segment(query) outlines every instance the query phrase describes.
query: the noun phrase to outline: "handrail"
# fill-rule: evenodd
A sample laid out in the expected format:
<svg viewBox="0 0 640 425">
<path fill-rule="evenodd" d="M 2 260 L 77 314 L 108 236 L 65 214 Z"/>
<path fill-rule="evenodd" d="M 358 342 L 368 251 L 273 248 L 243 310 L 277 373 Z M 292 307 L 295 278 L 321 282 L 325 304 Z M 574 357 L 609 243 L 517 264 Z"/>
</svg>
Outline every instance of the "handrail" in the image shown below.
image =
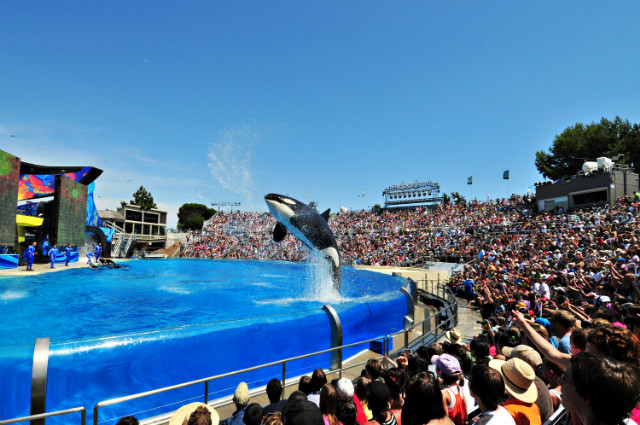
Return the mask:
<svg viewBox="0 0 640 425">
<path fill-rule="evenodd" d="M 267 363 L 260 365 L 221 374 L 184 383 L 122 397 L 98 402 L 94 407 L 93 424 L 98 425 L 98 420 L 99 408 L 158 394 L 203 383 L 232 376 L 282 364 L 310 357 L 360 345 L 380 340 L 387 341 L 388 336 L 378 336 L 378 337 L 342 346 L 319 351 L 303 355 Z"/>
<path fill-rule="evenodd" d="M 20 422 L 24 422 L 33 420 L 46 419 L 46 418 L 64 415 L 79 412 L 81 412 L 81 425 L 86 425 L 86 408 L 82 407 L 75 408 L 58 411 L 22 417 L 6 420 L 0 420 L 0 425 L 6 425 Z"/>
</svg>

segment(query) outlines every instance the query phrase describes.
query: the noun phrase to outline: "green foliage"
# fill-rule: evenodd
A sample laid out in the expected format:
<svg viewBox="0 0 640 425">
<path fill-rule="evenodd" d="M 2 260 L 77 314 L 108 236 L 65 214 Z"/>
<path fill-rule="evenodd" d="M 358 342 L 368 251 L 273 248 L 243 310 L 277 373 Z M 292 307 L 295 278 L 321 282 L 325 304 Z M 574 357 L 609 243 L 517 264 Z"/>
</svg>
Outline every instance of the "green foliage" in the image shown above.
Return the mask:
<svg viewBox="0 0 640 425">
<path fill-rule="evenodd" d="M 378 204 L 374 204 L 371 209 L 372 213 L 376 215 L 380 215 L 382 212 L 382 207 Z"/>
<path fill-rule="evenodd" d="M 443 204 L 445 205 L 449 205 L 451 202 L 451 196 L 450 196 L 446 193 L 443 192 L 443 197 L 442 195 L 443 200 Z"/>
<path fill-rule="evenodd" d="M 202 229 L 203 223 L 216 213 L 216 210 L 199 203 L 186 203 L 180 207 L 177 215 L 179 220 L 177 225 L 180 230 L 196 230 Z"/>
<path fill-rule="evenodd" d="M 318 211 L 317 207 L 318 205 L 319 204 L 315 201 L 310 201 L 308 205 L 315 210 Z"/>
<path fill-rule="evenodd" d="M 535 166 L 545 178 L 556 180 L 568 175 L 574 175 L 580 170 L 585 161 L 594 161 L 599 157 L 605 156 L 610 158 L 619 154 L 625 155 L 618 163 L 627 164 L 633 164 L 633 171 L 637 173 L 640 169 L 640 125 L 631 123 L 616 116 L 613 122 L 603 117 L 598 124 L 594 122 L 586 125 L 579 123 L 565 129 L 561 134 L 556 136 L 549 152 L 541 151 L 536 152 Z"/>
<path fill-rule="evenodd" d="M 133 194 L 133 199 L 130 204 L 139 206 L 144 209 L 152 209 L 157 208 L 152 195 L 143 186 L 139 186 L 141 187 Z"/>
<path fill-rule="evenodd" d="M 466 198 L 457 192 L 452 192 L 451 195 L 451 197 L 456 205 L 466 204 Z"/>
</svg>

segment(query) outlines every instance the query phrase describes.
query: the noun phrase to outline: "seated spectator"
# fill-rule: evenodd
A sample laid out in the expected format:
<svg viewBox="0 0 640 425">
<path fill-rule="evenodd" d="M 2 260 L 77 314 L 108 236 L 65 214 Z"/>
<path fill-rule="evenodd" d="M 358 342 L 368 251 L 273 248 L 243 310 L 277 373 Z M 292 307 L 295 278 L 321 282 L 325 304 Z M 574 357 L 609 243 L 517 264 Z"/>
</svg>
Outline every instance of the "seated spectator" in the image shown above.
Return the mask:
<svg viewBox="0 0 640 425">
<path fill-rule="evenodd" d="M 548 359 L 543 359 L 542 376 L 543 379 L 547 384 L 551 397 L 554 408 L 554 410 L 558 408 L 561 403 L 562 399 L 561 387 L 559 381 L 560 378 L 564 370 Z"/>
<path fill-rule="evenodd" d="M 476 400 L 482 413 L 474 423 L 474 425 L 515 425 L 515 421 L 509 412 L 504 408 L 500 404 L 504 398 L 505 390 L 504 382 L 501 374 L 496 370 L 484 364 L 479 364 L 472 367 L 470 375 L 470 388 L 471 394 Z"/>
<path fill-rule="evenodd" d="M 325 384 L 322 388 L 320 394 L 320 410 L 323 415 L 324 423 L 326 425 L 339 425 L 340 421 L 339 421 L 337 416 L 338 394 L 336 390 L 333 386 L 329 384 Z"/>
<path fill-rule="evenodd" d="M 372 419 L 372 413 L 369 407 L 368 402 L 368 389 L 370 382 L 366 377 L 359 377 L 356 383 L 355 393 L 358 398 L 361 402 L 362 408 L 367 418 L 367 421 Z"/>
<path fill-rule="evenodd" d="M 215 410 L 206 404 L 195 402 L 180 407 L 172 416 L 168 425 L 218 425 L 219 421 L 219 416 Z"/>
<path fill-rule="evenodd" d="M 571 359 L 571 363 L 561 379 L 563 396 L 562 404 L 577 414 L 583 424 L 592 424 L 613 425 L 620 424 L 624 419 L 628 418 L 632 409 L 640 403 L 640 379 L 639 372 L 629 364 L 612 359 L 602 355 L 590 353 L 579 353 Z"/>
<path fill-rule="evenodd" d="M 393 368 L 382 373 L 383 379 L 390 391 L 390 411 L 396 418 L 397 423 L 401 425 L 401 414 L 403 402 L 403 393 L 406 373 L 402 370 L 397 368 Z"/>
<path fill-rule="evenodd" d="M 369 409 L 370 407 L 373 418 L 367 422 L 367 425 L 398 425 L 394 415 L 390 411 L 390 393 L 389 389 L 385 383 L 377 380 L 369 383 L 368 395 Z"/>
<path fill-rule="evenodd" d="M 263 418 L 263 410 L 259 403 L 252 403 L 247 406 L 243 419 L 244 424 L 249 425 L 261 425 Z"/>
<path fill-rule="evenodd" d="M 266 389 L 266 392 L 270 402 L 271 403 L 263 408 L 263 413 L 265 416 L 270 413 L 275 412 L 282 412 L 285 406 L 287 401 L 281 399 L 283 391 L 281 382 L 277 379 L 273 379 L 268 382 Z"/>
<path fill-rule="evenodd" d="M 405 392 L 405 401 L 402 410 L 402 425 L 450 425 L 451 423 L 443 404 L 441 391 L 435 377 L 425 372 L 420 372 L 411 378 Z"/>
<path fill-rule="evenodd" d="M 357 407 L 355 402 L 351 399 L 341 397 L 338 403 L 337 416 L 340 422 L 344 425 L 355 425 L 360 423 L 357 419 Z M 361 423 L 364 424 L 366 421 Z"/>
<path fill-rule="evenodd" d="M 377 380 L 381 381 L 381 376 L 383 368 L 379 360 L 375 359 L 369 359 L 365 366 L 366 376 L 371 383 Z"/>
<path fill-rule="evenodd" d="M 318 407 L 314 403 L 307 400 L 296 399 L 292 400 L 290 399 L 283 413 L 284 421 L 287 425 L 324 425 L 323 415 Z"/>
<path fill-rule="evenodd" d="M 538 394 L 535 404 L 540 408 L 541 419 L 543 423 L 553 414 L 554 410 L 553 404 L 550 393 L 545 383 L 539 376 L 542 375 L 541 368 L 543 363 L 540 354 L 531 347 L 527 345 L 518 345 L 513 349 L 511 354 L 512 358 L 518 358 L 530 365 L 536 374 L 535 381 L 534 379 Z"/>
<path fill-rule="evenodd" d="M 467 405 L 462 388 L 460 384 L 464 385 L 464 378 L 462 378 L 462 371 L 458 359 L 448 353 L 443 355 L 434 357 L 433 362 L 436 366 L 442 381 L 441 388 L 444 408 L 447 409 L 447 415 L 455 425 L 465 425 L 467 420 Z"/>
<path fill-rule="evenodd" d="M 342 399 L 352 400 L 356 408 L 356 419 L 359 424 L 364 424 L 368 421 L 366 414 L 360 401 L 358 397 L 355 393 L 355 389 L 352 382 L 346 378 L 342 378 L 338 380 L 336 387 L 339 397 Z M 339 419 L 341 417 L 338 415 Z M 340 420 L 344 423 L 344 421 Z"/>
<path fill-rule="evenodd" d="M 313 371 L 309 384 L 309 389 L 310 393 L 307 395 L 307 399 L 312 402 L 314 402 L 319 408 L 320 400 L 320 392 L 324 385 L 327 384 L 327 379 L 324 372 L 321 368 L 318 368 Z"/>
<path fill-rule="evenodd" d="M 139 423 L 138 419 L 134 416 L 127 416 L 123 417 L 118 421 L 116 425 L 139 425 Z"/>
<path fill-rule="evenodd" d="M 311 389 L 310 383 L 311 381 L 311 377 L 305 375 L 300 378 L 299 384 L 299 388 L 298 389 L 304 393 L 307 397 L 312 392 Z"/>
<path fill-rule="evenodd" d="M 297 390 L 293 392 L 292 392 L 287 400 L 287 404 L 288 403 L 295 400 L 307 400 L 307 396 L 303 391 Z"/>
<path fill-rule="evenodd" d="M 507 361 L 493 360 L 488 365 L 495 369 L 502 375 L 506 389 L 509 398 L 502 405 L 512 416 L 517 425 L 542 425 L 540 411 L 535 402 L 538 396 L 535 382 L 535 374 L 533 369 L 529 364 L 518 358 L 513 358 Z"/>
<path fill-rule="evenodd" d="M 283 425 L 283 423 L 282 412 L 276 411 L 277 412 L 272 412 L 265 415 L 264 417 L 263 424 L 266 425 Z"/>
<path fill-rule="evenodd" d="M 248 405 L 249 398 L 249 392 L 247 384 L 245 382 L 241 382 L 236 389 L 234 393 L 233 399 L 236 409 L 231 418 L 227 421 L 228 425 L 242 425 L 245 411 Z"/>
</svg>

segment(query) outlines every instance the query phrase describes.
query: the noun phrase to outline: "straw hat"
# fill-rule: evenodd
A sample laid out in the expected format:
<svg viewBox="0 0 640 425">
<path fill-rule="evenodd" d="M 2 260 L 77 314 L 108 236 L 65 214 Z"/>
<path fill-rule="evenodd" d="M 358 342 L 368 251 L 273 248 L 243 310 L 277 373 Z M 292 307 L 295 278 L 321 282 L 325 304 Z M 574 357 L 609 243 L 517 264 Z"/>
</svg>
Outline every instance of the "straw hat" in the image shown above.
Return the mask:
<svg viewBox="0 0 640 425">
<path fill-rule="evenodd" d="M 536 376 L 532 367 L 523 360 L 519 358 L 512 358 L 507 361 L 499 360 L 492 360 L 488 363 L 490 367 L 500 372 L 504 380 L 506 390 L 510 395 L 519 400 L 526 403 L 531 403 L 535 402 L 538 396 L 538 392 L 534 381 Z"/>
<path fill-rule="evenodd" d="M 446 338 L 450 340 L 454 344 L 458 343 L 461 337 L 461 332 L 456 328 L 454 328 L 454 329 L 446 331 L 445 334 Z"/>
<path fill-rule="evenodd" d="M 523 360 L 530 365 L 534 369 L 542 364 L 542 359 L 539 353 L 531 347 L 527 345 L 517 345 L 512 351 L 511 357 L 518 358 Z"/>
<path fill-rule="evenodd" d="M 170 420 L 169 425 L 187 425 L 190 415 L 200 406 L 204 406 L 211 413 L 212 425 L 219 425 L 219 416 L 217 412 L 213 408 L 206 404 L 198 402 L 194 402 L 183 406 L 178 409 L 172 416 Z"/>
</svg>

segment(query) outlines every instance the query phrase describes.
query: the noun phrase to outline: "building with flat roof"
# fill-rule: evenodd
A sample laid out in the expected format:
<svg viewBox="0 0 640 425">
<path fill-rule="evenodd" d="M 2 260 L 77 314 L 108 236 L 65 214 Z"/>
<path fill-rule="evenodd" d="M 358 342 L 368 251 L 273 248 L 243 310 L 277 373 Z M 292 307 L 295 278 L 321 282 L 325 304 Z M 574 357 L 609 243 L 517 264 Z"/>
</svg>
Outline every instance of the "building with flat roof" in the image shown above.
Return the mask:
<svg viewBox="0 0 640 425">
<path fill-rule="evenodd" d="M 99 215 L 102 220 L 111 224 L 116 230 L 114 237 L 114 244 L 119 245 L 118 239 L 133 241 L 133 249 L 136 251 L 143 251 L 147 252 L 165 248 L 166 240 L 166 234 L 167 212 L 162 210 L 154 209 L 144 209 L 136 205 L 127 204 L 119 208 L 115 211 L 107 210 L 100 210 Z M 131 254 L 128 252 L 123 256 Z"/>
<path fill-rule="evenodd" d="M 548 211 L 558 207 L 565 209 L 575 209 L 606 205 L 613 205 L 617 199 L 626 195 L 633 197 L 636 191 L 640 190 L 640 183 L 638 174 L 633 172 L 626 166 L 617 165 L 610 171 L 606 171 L 589 174 L 580 174 L 563 178 L 555 182 L 536 183 L 536 202 L 539 211 Z"/>
</svg>

